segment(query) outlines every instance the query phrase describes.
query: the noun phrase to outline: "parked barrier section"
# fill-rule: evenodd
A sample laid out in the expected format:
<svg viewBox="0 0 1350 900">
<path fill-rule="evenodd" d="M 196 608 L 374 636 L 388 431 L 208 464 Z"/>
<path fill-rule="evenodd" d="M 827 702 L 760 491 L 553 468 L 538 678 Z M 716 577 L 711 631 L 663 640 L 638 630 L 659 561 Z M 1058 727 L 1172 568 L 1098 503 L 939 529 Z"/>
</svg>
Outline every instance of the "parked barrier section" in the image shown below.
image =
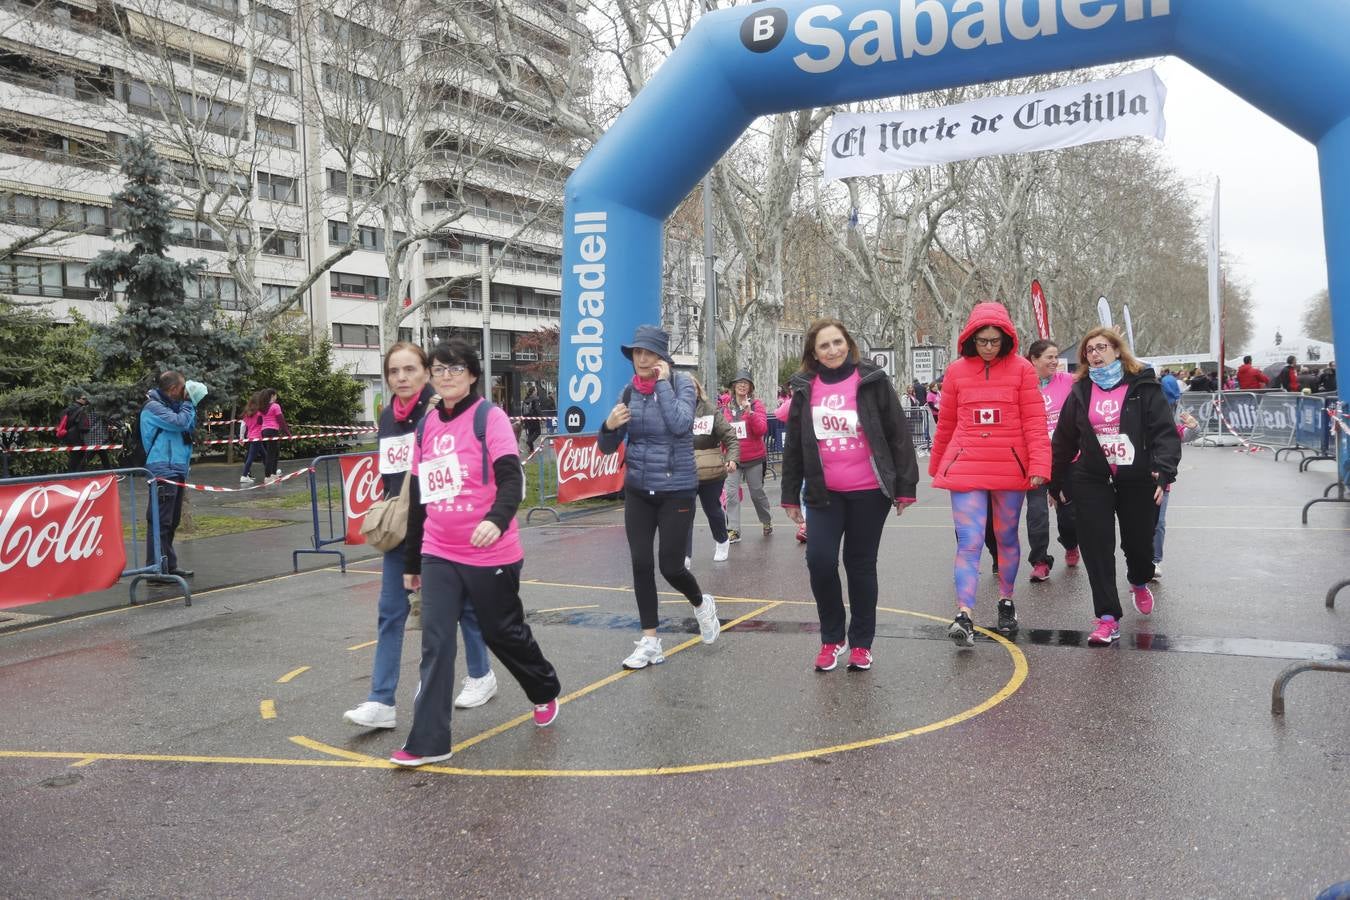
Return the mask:
<svg viewBox="0 0 1350 900">
<path fill-rule="evenodd" d="M 181 576 L 169 574 L 160 547 L 158 502 L 153 502 L 155 478 L 145 468 L 125 468 L 74 475 L 62 474 L 0 479 L 0 609 L 104 590 L 129 577 L 129 603 L 137 604 L 137 589 L 142 582 L 178 585 L 187 606 L 191 605 L 191 588 Z M 148 521 L 143 520 L 142 500 L 148 508 Z M 153 564 L 134 565 L 140 559 L 153 559 Z"/>
<path fill-rule="evenodd" d="M 378 470 L 378 455 L 375 451 L 322 456 L 313 459 L 307 473 L 311 501 L 312 527 L 311 547 L 293 550 L 293 571 L 298 572 L 299 557 L 304 554 L 333 555 L 338 557 L 341 571 L 346 572 L 346 555 L 341 550 L 327 549 L 337 544 L 360 545 L 367 543 L 360 531 L 360 524 L 371 504 L 383 497 L 382 483 Z"/>
</svg>

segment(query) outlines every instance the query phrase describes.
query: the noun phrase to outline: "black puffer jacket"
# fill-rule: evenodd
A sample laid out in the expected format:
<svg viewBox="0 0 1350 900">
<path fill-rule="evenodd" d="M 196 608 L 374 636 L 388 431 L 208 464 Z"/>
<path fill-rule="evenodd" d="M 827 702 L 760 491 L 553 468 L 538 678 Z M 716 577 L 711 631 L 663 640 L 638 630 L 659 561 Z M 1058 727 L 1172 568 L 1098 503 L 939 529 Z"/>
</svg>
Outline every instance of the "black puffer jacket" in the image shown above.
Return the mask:
<svg viewBox="0 0 1350 900">
<path fill-rule="evenodd" d="M 859 423 L 871 449 L 873 466 L 881 491 L 892 500 L 915 497 L 918 478 L 916 455 L 897 394 L 884 370 L 866 361 L 858 364 L 860 379 L 857 395 Z M 805 501 L 807 507 L 824 507 L 830 503 L 810 406 L 811 387 L 816 375 L 810 372 L 799 372 L 788 382 L 792 397 L 788 418 L 782 468 L 782 505 L 797 506 L 803 480 L 806 486 Z"/>
<path fill-rule="evenodd" d="M 1128 436 L 1135 449 L 1135 463 L 1118 466 L 1114 476 L 1088 417 L 1093 385 L 1089 377 L 1075 383 L 1063 407 L 1052 441 L 1052 476 L 1050 486 L 1052 493 L 1072 497 L 1072 482 L 1089 483 L 1146 483 L 1164 486 L 1175 482 L 1181 455 L 1181 444 L 1170 408 L 1152 369 L 1147 367 L 1135 375 L 1126 374 L 1123 381 L 1128 385 L 1120 419 L 1120 432 Z"/>
</svg>

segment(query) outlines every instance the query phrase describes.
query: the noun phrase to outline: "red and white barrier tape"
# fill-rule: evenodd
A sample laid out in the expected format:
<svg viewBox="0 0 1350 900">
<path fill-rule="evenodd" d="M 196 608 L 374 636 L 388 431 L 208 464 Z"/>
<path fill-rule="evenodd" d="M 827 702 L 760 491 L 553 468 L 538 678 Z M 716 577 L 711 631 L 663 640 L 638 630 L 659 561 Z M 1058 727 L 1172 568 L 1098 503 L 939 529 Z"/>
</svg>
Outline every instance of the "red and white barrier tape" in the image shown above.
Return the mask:
<svg viewBox="0 0 1350 900">
<path fill-rule="evenodd" d="M 272 486 L 299 476 L 308 474 L 313 469 L 306 467 L 294 471 L 281 476 L 275 481 L 269 483 L 265 481 L 245 487 L 231 488 L 178 482 L 168 478 L 156 477 L 156 481 L 202 492 L 225 493 L 242 492 L 256 490 Z"/>
<path fill-rule="evenodd" d="M 1241 436 L 1232 426 L 1223 415 L 1220 401 L 1216 398 L 1212 403 L 1217 417 L 1222 426 L 1228 430 L 1239 442 L 1243 446 L 1233 452 L 1258 453 L 1268 448 L 1253 444 Z"/>
<path fill-rule="evenodd" d="M 11 433 L 53 432 L 56 432 L 56 426 L 0 426 L 0 432 Z"/>
<path fill-rule="evenodd" d="M 120 450 L 125 445 L 119 444 L 106 445 L 80 445 L 32 448 L 19 448 L 3 451 L 7 453 L 36 453 L 82 451 L 95 451 Z"/>
<path fill-rule="evenodd" d="M 372 427 L 366 427 L 336 431 L 330 431 L 308 434 L 295 434 L 284 436 L 253 438 L 253 439 L 235 437 L 194 442 L 194 446 L 211 446 L 231 444 L 243 445 L 254 442 L 267 442 L 297 440 L 311 440 L 323 438 L 369 434 L 374 434 L 377 430 Z"/>
<path fill-rule="evenodd" d="M 546 422 L 550 422 L 556 420 L 558 416 L 510 416 L 510 421 L 515 422 L 535 421 Z"/>
<path fill-rule="evenodd" d="M 1348 436 L 1350 436 L 1350 425 L 1347 425 L 1344 417 L 1329 406 L 1326 410 L 1327 414 L 1332 420 L 1336 427 L 1338 428 Z"/>
</svg>

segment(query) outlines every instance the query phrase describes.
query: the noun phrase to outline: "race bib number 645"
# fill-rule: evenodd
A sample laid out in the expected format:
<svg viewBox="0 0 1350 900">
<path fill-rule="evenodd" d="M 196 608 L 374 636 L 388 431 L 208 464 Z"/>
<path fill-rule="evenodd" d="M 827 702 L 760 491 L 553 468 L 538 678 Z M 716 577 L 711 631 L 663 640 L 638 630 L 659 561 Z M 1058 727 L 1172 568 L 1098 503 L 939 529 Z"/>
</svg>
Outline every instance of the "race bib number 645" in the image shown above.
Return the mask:
<svg viewBox="0 0 1350 900">
<path fill-rule="evenodd" d="M 1136 450 L 1128 435 L 1122 434 L 1104 434 L 1097 436 L 1100 445 L 1106 457 L 1108 463 L 1116 465 L 1132 465 L 1135 460 Z"/>
</svg>

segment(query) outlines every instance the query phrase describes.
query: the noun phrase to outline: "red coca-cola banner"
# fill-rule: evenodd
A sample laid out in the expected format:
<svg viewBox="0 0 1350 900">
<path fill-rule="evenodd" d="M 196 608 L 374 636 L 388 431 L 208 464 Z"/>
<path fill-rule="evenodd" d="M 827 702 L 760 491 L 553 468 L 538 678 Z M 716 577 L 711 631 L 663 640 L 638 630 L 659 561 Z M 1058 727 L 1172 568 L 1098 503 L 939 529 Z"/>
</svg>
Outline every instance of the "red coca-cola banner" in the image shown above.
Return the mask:
<svg viewBox="0 0 1350 900">
<path fill-rule="evenodd" d="M 366 513 L 372 504 L 383 497 L 383 484 L 378 471 L 378 454 L 373 452 L 356 456 L 345 455 L 339 458 L 343 482 L 343 501 L 346 527 L 345 544 L 366 544 L 365 539 L 359 529 Z"/>
<path fill-rule="evenodd" d="M 558 488 L 558 503 L 564 503 L 618 492 L 623 489 L 625 448 L 623 443 L 615 454 L 605 455 L 599 451 L 596 436 L 561 436 L 553 438 L 557 462 Z"/>
<path fill-rule="evenodd" d="M 1035 322 L 1039 338 L 1044 340 L 1050 338 L 1050 326 L 1048 302 L 1039 280 L 1033 280 L 1031 287 L 1032 303 Z"/>
<path fill-rule="evenodd" d="M 127 566 L 115 475 L 96 478 L 0 486 L 0 609 L 105 589 L 113 585 Z"/>
</svg>

